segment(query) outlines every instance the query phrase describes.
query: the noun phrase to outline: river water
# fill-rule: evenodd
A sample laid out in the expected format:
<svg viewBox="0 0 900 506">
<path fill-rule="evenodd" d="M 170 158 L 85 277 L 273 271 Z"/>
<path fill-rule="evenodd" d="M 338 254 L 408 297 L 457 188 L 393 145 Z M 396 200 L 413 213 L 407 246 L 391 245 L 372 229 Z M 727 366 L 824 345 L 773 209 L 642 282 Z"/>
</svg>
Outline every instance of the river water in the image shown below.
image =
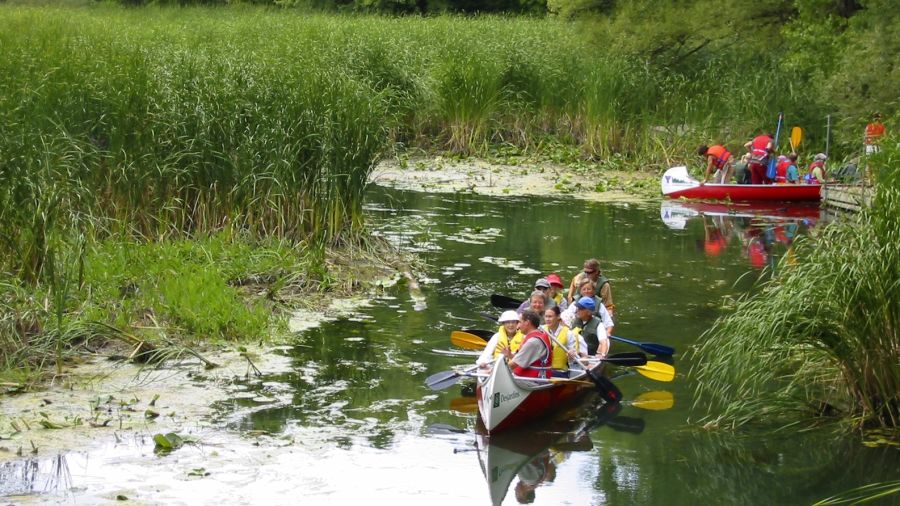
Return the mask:
<svg viewBox="0 0 900 506">
<path fill-rule="evenodd" d="M 384 502 L 395 504 L 689 504 L 809 504 L 850 488 L 897 477 L 897 450 L 864 447 L 857 439 L 821 433 L 779 436 L 763 431 L 704 431 L 695 422 L 689 362 L 679 357 L 697 341 L 729 299 L 748 291 L 789 253 L 792 240 L 822 224 L 817 208 L 780 206 L 757 209 L 671 203 L 606 204 L 547 197 L 484 197 L 468 194 L 432 194 L 372 188 L 367 208 L 378 234 L 424 258 L 428 268 L 416 275 L 418 286 L 405 281 L 352 310 L 350 316 L 297 334 L 294 344 L 278 350 L 292 360 L 288 371 L 235 383 L 234 389 L 245 392 L 215 406 L 215 433 L 169 455 L 154 456 L 152 440 L 144 437 L 46 459 L 25 459 L 0 466 L 0 502 L 57 502 L 87 504 L 129 498 L 152 504 L 345 504 Z M 436 393 L 423 386 L 427 376 L 473 360 L 456 354 L 448 338 L 452 330 L 493 328 L 479 313 L 500 314 L 488 302 L 492 293 L 524 298 L 538 276 L 557 271 L 567 282 L 591 256 L 600 259 L 603 273 L 611 280 L 616 306 L 616 335 L 675 347 L 676 380 L 665 384 L 628 372 L 615 380 L 627 399 L 614 411 L 594 399 L 528 430 L 490 438 L 478 436 L 471 389 L 464 383 Z M 636 350 L 615 342 L 613 352 Z"/>
</svg>

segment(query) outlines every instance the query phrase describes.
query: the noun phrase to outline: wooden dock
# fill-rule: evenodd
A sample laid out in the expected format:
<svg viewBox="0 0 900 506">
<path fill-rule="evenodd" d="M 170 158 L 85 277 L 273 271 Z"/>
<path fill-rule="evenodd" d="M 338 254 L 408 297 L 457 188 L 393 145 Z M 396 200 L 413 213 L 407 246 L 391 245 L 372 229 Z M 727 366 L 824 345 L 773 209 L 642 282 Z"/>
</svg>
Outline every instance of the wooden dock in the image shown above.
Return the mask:
<svg viewBox="0 0 900 506">
<path fill-rule="evenodd" d="M 822 204 L 828 207 L 848 211 L 857 212 L 863 207 L 869 206 L 874 195 L 874 187 L 860 184 L 853 185 L 839 184 L 826 184 L 821 187 L 821 194 Z"/>
</svg>

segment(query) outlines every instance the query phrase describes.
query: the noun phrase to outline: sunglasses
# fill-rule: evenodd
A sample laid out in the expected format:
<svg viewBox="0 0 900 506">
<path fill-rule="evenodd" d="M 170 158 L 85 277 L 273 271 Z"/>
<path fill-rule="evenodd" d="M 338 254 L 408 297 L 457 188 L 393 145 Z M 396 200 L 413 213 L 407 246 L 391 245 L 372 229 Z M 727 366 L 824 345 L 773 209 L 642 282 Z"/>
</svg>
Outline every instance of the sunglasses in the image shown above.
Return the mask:
<svg viewBox="0 0 900 506">
<path fill-rule="evenodd" d="M 584 272 L 586 274 L 592 274 L 598 271 L 594 270 L 591 270 L 585 269 Z"/>
</svg>

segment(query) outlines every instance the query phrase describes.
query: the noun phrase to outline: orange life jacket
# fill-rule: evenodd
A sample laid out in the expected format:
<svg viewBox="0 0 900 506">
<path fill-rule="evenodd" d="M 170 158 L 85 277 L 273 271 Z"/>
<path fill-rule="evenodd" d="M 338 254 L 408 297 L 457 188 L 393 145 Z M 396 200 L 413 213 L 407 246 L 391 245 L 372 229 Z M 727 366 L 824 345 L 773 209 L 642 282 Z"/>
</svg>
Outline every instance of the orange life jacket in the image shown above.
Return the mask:
<svg viewBox="0 0 900 506">
<path fill-rule="evenodd" d="M 518 376 L 539 378 L 544 378 L 549 377 L 552 349 L 549 336 L 543 331 L 539 329 L 528 333 L 523 341 L 522 346 L 524 347 L 525 343 L 531 339 L 538 339 L 543 344 L 545 349 L 543 355 L 526 367 L 517 366 L 513 368 L 513 373 Z"/>
<path fill-rule="evenodd" d="M 717 169 L 723 169 L 725 165 L 730 159 L 732 155 L 727 150 L 724 146 L 720 145 L 715 145 L 708 148 L 707 152 L 707 156 L 711 155 L 715 157 L 715 161 L 714 164 Z"/>
</svg>

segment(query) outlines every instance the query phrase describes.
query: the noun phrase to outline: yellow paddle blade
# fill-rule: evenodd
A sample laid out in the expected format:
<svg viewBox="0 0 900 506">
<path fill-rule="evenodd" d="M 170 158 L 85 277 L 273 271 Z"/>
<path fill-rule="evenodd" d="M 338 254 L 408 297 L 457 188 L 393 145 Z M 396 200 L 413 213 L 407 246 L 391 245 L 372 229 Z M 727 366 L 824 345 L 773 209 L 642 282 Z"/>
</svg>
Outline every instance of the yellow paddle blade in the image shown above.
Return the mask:
<svg viewBox="0 0 900 506">
<path fill-rule="evenodd" d="M 648 361 L 646 365 L 633 367 L 640 374 L 656 381 L 667 382 L 673 381 L 675 376 L 675 368 L 668 364 L 662 362 L 652 361 Z"/>
<path fill-rule="evenodd" d="M 459 331 L 453 331 L 451 334 L 451 343 L 454 345 L 464 349 L 483 350 L 486 346 L 487 342 L 479 336 L 467 332 Z"/>
<path fill-rule="evenodd" d="M 791 146 L 793 151 L 796 151 L 797 147 L 801 144 L 803 137 L 803 130 L 798 126 L 794 126 L 791 131 L 790 140 Z"/>
<path fill-rule="evenodd" d="M 632 405 L 641 409 L 654 410 L 664 410 L 672 408 L 674 404 L 674 398 L 672 393 L 667 391 L 653 391 L 643 393 L 637 396 L 632 403 Z"/>
<path fill-rule="evenodd" d="M 450 409 L 456 411 L 463 413 L 473 413 L 477 411 L 477 399 L 474 397 L 458 397 L 451 400 L 450 405 Z"/>
</svg>

